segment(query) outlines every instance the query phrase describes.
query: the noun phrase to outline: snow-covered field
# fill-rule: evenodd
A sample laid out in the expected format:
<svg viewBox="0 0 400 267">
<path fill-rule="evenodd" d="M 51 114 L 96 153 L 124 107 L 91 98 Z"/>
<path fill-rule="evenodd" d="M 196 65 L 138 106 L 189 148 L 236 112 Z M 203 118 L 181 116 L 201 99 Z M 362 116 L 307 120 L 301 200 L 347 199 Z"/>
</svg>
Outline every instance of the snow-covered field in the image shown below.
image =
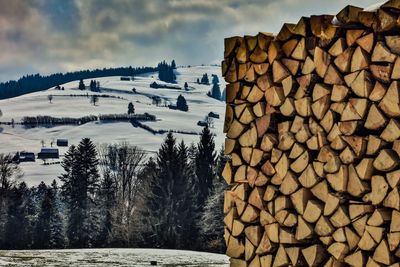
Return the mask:
<svg viewBox="0 0 400 267">
<path fill-rule="evenodd" d="M 203 73 L 207 73 L 211 83 L 211 73 L 219 76 L 221 92 L 225 85 L 223 80 L 220 76 L 220 67 L 212 66 L 197 66 L 189 68 L 180 68 L 176 69 L 177 83 L 182 89 L 186 81 L 191 89 L 187 91 L 174 89 L 153 89 L 148 86 L 153 82 L 161 83 L 157 77 L 157 73 L 152 73 L 136 76 L 134 81 L 121 81 L 119 76 L 98 78 L 102 91 L 98 94 L 105 94 L 121 98 L 99 98 L 98 104 L 94 107 L 90 102 L 90 98 L 85 96 L 71 97 L 70 94 L 96 94 L 90 91 L 82 91 L 77 89 L 78 81 L 71 82 L 64 85 L 65 91 L 50 89 L 0 101 L 0 108 L 3 113 L 0 121 L 5 122 L 13 120 L 18 123 L 25 116 L 47 115 L 57 117 L 71 117 L 76 118 L 88 115 L 111 114 L 127 113 L 128 102 L 133 102 L 136 113 L 149 113 L 157 116 L 157 121 L 144 123 L 157 130 L 160 129 L 200 133 L 202 129 L 196 122 L 204 119 L 207 114 L 212 111 L 220 115 L 220 119 L 214 119 L 214 126 L 211 130 L 216 134 L 216 149 L 220 148 L 224 140 L 222 132 L 225 108 L 223 102 L 209 97 L 205 94 L 211 89 L 211 85 L 200 85 L 195 82 L 202 77 Z M 141 128 L 136 128 L 127 122 L 106 123 L 93 122 L 77 126 L 68 125 L 52 127 L 25 128 L 19 125 L 13 127 L 6 125 L 0 125 L 0 153 L 13 153 L 20 151 L 40 152 L 42 139 L 48 148 L 51 142 L 59 138 L 65 138 L 69 140 L 69 144 L 77 144 L 83 137 L 90 137 L 96 144 L 107 143 L 116 143 L 125 141 L 138 146 L 150 153 L 157 151 L 166 135 L 153 134 Z M 23 179 L 30 185 L 36 185 L 42 180 L 49 183 L 61 173 L 62 169 L 60 165 L 43 165 L 40 159 L 33 163 L 21 163 L 20 165 L 25 175 Z M 164 102 L 175 104 L 179 93 L 186 98 L 189 108 L 188 112 L 172 110 L 167 107 L 153 105 L 151 96 L 160 96 Z M 183 139 L 187 144 L 198 141 L 199 136 L 191 134 L 174 134 L 178 142 Z M 49 104 L 48 95 L 53 95 L 53 102 Z M 132 88 L 136 88 L 137 95 L 132 93 Z M 85 80 L 85 84 L 89 86 L 90 80 Z M 60 154 L 64 153 L 66 149 L 60 149 Z"/>
<path fill-rule="evenodd" d="M 229 261 L 226 255 L 188 251 L 149 249 L 82 249 L 78 250 L 36 250 L 14 251 L 0 251 L 0 266 L 68 266 L 72 267 L 77 266 L 82 267 L 97 266 L 95 267 L 124 266 L 130 266 L 134 267 L 151 266 L 151 260 L 158 263 L 153 266 L 174 267 L 182 266 L 195 267 L 229 267 Z"/>
</svg>

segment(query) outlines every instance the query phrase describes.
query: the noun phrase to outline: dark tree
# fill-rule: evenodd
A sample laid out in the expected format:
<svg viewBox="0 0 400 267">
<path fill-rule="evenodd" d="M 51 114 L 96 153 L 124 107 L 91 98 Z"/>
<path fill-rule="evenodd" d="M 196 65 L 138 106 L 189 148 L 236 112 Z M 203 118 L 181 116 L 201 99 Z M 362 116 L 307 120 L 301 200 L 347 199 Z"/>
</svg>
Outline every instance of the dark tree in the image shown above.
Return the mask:
<svg viewBox="0 0 400 267">
<path fill-rule="evenodd" d="M 64 217 L 62 212 L 63 208 L 63 204 L 60 198 L 59 189 L 56 181 L 54 179 L 51 185 L 51 190 L 53 198 L 53 201 L 52 205 L 53 211 L 50 218 L 50 247 L 53 248 L 60 249 L 65 247 L 65 236 L 64 221 Z"/>
<path fill-rule="evenodd" d="M 9 201 L 7 221 L 5 227 L 5 237 L 4 244 L 5 248 L 10 249 L 20 249 L 29 248 L 32 242 L 31 235 L 31 224 L 29 218 L 28 204 L 32 200 L 29 197 L 29 190 L 24 182 L 12 188 Z"/>
<path fill-rule="evenodd" d="M 185 98 L 181 95 L 179 95 L 177 99 L 177 101 L 176 105 L 178 110 L 187 111 L 188 111 L 189 107 L 188 106 Z"/>
<path fill-rule="evenodd" d="M 176 69 L 176 65 L 175 60 L 172 60 L 171 65 L 172 69 Z"/>
<path fill-rule="evenodd" d="M 189 248 L 195 246 L 195 235 L 190 235 L 194 226 L 192 212 L 196 209 L 192 205 L 194 204 L 192 191 L 193 179 L 188 168 L 187 149 L 182 143 L 177 149 L 174 136 L 169 132 L 157 155 L 156 162 L 149 160 L 144 169 L 141 178 L 144 184 L 144 190 L 140 197 L 139 205 L 137 210 L 140 229 L 139 233 L 142 239 L 142 245 L 163 248 Z"/>
<path fill-rule="evenodd" d="M 185 90 L 188 90 L 189 87 L 187 82 L 185 82 L 184 87 Z"/>
<path fill-rule="evenodd" d="M 97 106 L 95 105 L 99 102 L 99 98 L 98 95 L 92 95 L 90 99 L 90 102 L 94 105 L 92 106 Z"/>
<path fill-rule="evenodd" d="M 101 183 L 100 188 L 100 193 L 99 191 L 101 205 L 102 209 L 101 208 L 100 221 L 100 225 L 98 242 L 101 247 L 108 247 L 112 243 L 113 217 L 113 210 L 116 204 L 116 195 L 117 189 L 114 181 L 107 172 Z"/>
<path fill-rule="evenodd" d="M 210 96 L 215 99 L 220 100 L 221 100 L 221 93 L 220 89 L 219 84 L 213 84 L 211 91 L 209 95 Z"/>
<path fill-rule="evenodd" d="M 204 127 L 202 133 L 201 132 L 200 140 L 197 146 L 196 165 L 196 174 L 198 181 L 198 185 L 199 193 L 198 202 L 201 209 L 203 208 L 206 200 L 213 188 L 213 182 L 215 178 L 215 170 L 216 160 L 215 145 L 213 136 L 208 127 Z"/>
<path fill-rule="evenodd" d="M 200 82 L 201 84 L 208 85 L 210 84 L 208 76 L 208 74 L 207 73 L 203 74 L 203 75 Z"/>
<path fill-rule="evenodd" d="M 157 68 L 158 70 L 159 75 L 158 76 L 160 80 L 166 82 L 171 83 L 175 83 L 176 77 L 174 73 L 174 68 L 166 63 L 164 60 L 163 62 L 159 63 Z"/>
<path fill-rule="evenodd" d="M 83 79 L 80 79 L 78 89 L 83 90 L 87 89 L 86 88 L 85 83 L 84 85 Z"/>
<path fill-rule="evenodd" d="M 41 249 L 47 249 L 51 248 L 50 242 L 51 236 L 51 218 L 54 211 L 53 205 L 54 203 L 54 197 L 51 188 L 46 187 L 44 195 L 42 200 L 40 206 L 38 217 L 36 223 L 34 235 L 34 247 Z"/>
<path fill-rule="evenodd" d="M 64 158 L 62 165 L 64 172 L 60 178 L 64 183 L 62 187 L 62 192 L 66 201 L 68 213 L 68 220 L 67 235 L 70 247 L 91 247 L 95 245 L 98 231 L 98 211 L 96 207 L 96 201 L 95 197 L 99 187 L 99 174 L 97 169 L 98 163 L 96 148 L 89 138 L 84 138 L 77 147 L 71 146 Z"/>
<path fill-rule="evenodd" d="M 128 105 L 128 114 L 135 114 L 135 110 L 134 106 L 132 102 L 131 101 Z"/>
</svg>

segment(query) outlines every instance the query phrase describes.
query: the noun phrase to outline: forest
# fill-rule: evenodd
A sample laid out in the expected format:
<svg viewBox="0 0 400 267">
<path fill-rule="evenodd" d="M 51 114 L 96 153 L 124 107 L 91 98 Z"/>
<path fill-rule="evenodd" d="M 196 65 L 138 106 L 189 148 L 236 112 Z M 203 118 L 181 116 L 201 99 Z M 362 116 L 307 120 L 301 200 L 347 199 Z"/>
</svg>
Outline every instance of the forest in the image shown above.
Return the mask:
<svg viewBox="0 0 400 267">
<path fill-rule="evenodd" d="M 129 66 L 130 67 L 107 68 L 91 70 L 86 70 L 63 73 L 57 73 L 46 76 L 43 76 L 39 74 L 29 75 L 24 76 L 17 80 L 13 80 L 1 83 L 0 84 L 0 99 L 5 99 L 50 88 L 58 86 L 65 83 L 77 80 L 88 79 L 109 76 L 132 76 L 145 73 L 157 71 L 159 69 L 152 67 L 136 67 L 136 68 Z"/>
<path fill-rule="evenodd" d="M 198 143 L 187 145 L 183 141 L 178 143 L 172 133 L 167 134 L 157 153 L 151 156 L 137 147 L 126 143 L 94 145 L 90 138 L 83 138 L 79 144 L 70 146 L 62 161 L 63 173 L 50 185 L 42 184 L 29 188 L 21 179 L 21 171 L 17 165 L 11 161 L 11 155 L 0 154 L 0 249 L 100 248 L 113 247 L 141 247 L 200 250 L 215 252 L 224 252 L 223 230 L 223 192 L 226 188 L 221 174 L 226 158 L 221 150 L 216 150 L 212 132 L 205 126 L 200 136 Z"/>
</svg>

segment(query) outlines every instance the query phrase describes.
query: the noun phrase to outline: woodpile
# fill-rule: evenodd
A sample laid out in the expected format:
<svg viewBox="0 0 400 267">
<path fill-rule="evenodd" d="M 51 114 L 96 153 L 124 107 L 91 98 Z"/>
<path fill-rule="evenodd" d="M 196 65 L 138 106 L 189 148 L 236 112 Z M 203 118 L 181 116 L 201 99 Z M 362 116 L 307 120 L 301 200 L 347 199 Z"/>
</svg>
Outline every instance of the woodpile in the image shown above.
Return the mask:
<svg viewBox="0 0 400 267">
<path fill-rule="evenodd" d="M 223 171 L 223 176 L 231 189 L 225 193 L 224 211 L 225 237 L 228 255 L 231 259 L 231 266 L 246 267 L 293 266 L 400 266 L 400 63 L 400 0 L 390 0 L 371 12 L 349 5 L 335 16 L 329 15 L 302 17 L 297 24 L 285 24 L 276 36 L 268 33 L 260 33 L 256 36 L 226 38 L 222 72 L 226 82 L 225 153 L 231 156 Z"/>
</svg>

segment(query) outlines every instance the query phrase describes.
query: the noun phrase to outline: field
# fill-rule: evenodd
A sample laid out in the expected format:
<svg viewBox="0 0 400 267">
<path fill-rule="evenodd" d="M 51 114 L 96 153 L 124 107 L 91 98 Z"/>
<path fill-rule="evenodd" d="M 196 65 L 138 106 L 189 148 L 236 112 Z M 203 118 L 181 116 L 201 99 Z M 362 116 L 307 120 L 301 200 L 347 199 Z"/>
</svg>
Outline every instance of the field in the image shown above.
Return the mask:
<svg viewBox="0 0 400 267">
<path fill-rule="evenodd" d="M 78 250 L 36 250 L 14 251 L 0 251 L 0 266 L 66 266 L 75 267 L 73 266 L 85 267 L 94 266 L 98 267 L 119 266 L 130 266 L 134 267 L 151 266 L 151 261 L 157 261 L 157 266 L 172 267 L 184 266 L 193 267 L 228 267 L 229 265 L 227 256 L 223 255 L 199 252 L 167 250 L 149 249 L 82 249 Z"/>
<path fill-rule="evenodd" d="M 171 130 L 181 132 L 174 135 L 179 143 L 182 139 L 188 144 L 198 141 L 202 127 L 198 126 L 197 122 L 204 119 L 207 114 L 212 111 L 220 115 L 220 119 L 214 119 L 214 125 L 211 130 L 215 134 L 216 148 L 220 148 L 223 142 L 223 133 L 224 103 L 207 96 L 206 93 L 211 89 L 211 85 L 200 85 L 196 83 L 197 78 L 201 78 L 203 73 L 208 73 L 211 82 L 211 74 L 220 74 L 220 67 L 214 66 L 198 66 L 181 68 L 176 69 L 177 85 L 183 88 L 185 81 L 189 86 L 189 90 L 169 89 L 156 89 L 148 87 L 152 82 L 163 83 L 158 80 L 157 73 L 150 73 L 134 77 L 134 81 L 121 81 L 119 76 L 98 78 L 102 92 L 97 93 L 86 90 L 78 90 L 78 80 L 62 85 L 66 90 L 50 89 L 0 101 L 0 108 L 3 113 L 0 121 L 5 122 L 13 121 L 18 122 L 25 116 L 47 115 L 48 116 L 77 118 L 90 115 L 126 113 L 129 101 L 134 104 L 135 112 L 142 114 L 146 112 L 156 116 L 157 120 L 153 122 L 142 122 L 155 130 Z M 0 153 L 14 153 L 18 151 L 28 151 L 37 153 L 42 148 L 42 139 L 46 147 L 50 147 L 51 142 L 59 138 L 67 138 L 70 144 L 77 144 L 83 137 L 90 137 L 96 144 L 126 142 L 139 146 L 151 156 L 157 151 L 166 134 L 155 134 L 126 122 L 116 122 L 104 123 L 96 121 L 81 125 L 64 125 L 29 128 L 19 125 L 0 125 Z M 25 162 L 20 164 L 25 175 L 23 179 L 30 185 L 37 185 L 42 180 L 49 183 L 62 172 L 61 164 L 44 165 L 40 159 L 35 162 L 29 163 Z M 175 104 L 179 93 L 186 98 L 189 108 L 188 112 L 170 109 L 164 105 Z M 92 105 L 87 95 L 97 94 L 110 96 L 106 98 L 100 97 L 97 105 Z M 161 105 L 155 105 L 151 99 L 157 95 L 161 100 Z M 224 88 L 223 78 L 219 77 L 221 90 Z M 60 155 L 65 154 L 66 148 L 60 148 Z M 52 103 L 48 100 L 49 94 L 53 96 Z M 85 80 L 85 84 L 89 86 L 90 80 Z M 136 94 L 131 90 L 136 88 Z"/>
</svg>

